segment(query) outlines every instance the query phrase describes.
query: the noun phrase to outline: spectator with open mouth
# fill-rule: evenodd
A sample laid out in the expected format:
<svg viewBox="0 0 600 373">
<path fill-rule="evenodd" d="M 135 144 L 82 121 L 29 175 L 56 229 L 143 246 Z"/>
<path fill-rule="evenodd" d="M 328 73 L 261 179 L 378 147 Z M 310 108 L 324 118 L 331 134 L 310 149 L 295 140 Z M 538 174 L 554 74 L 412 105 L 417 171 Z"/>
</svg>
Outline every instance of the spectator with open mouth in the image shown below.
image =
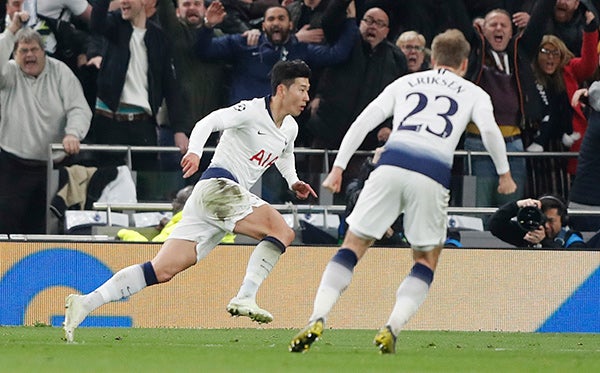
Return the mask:
<svg viewBox="0 0 600 373">
<path fill-rule="evenodd" d="M 542 117 L 542 101 L 536 90 L 531 62 L 535 57 L 542 38 L 545 24 L 552 14 L 556 0 L 539 0 L 534 5 L 527 25 L 521 32 L 513 33 L 512 18 L 508 11 L 501 9 L 494 9 L 486 14 L 482 23 L 473 24 L 468 17 L 463 1 L 452 1 L 452 8 L 460 28 L 465 34 L 471 45 L 471 51 L 468 70 L 466 77 L 484 89 L 491 97 L 496 121 L 500 128 L 509 152 L 524 152 L 522 133 L 526 123 Z M 513 200 L 522 199 L 527 185 L 527 171 L 525 158 L 510 157 L 510 167 L 518 188 L 513 195 L 500 195 L 496 192 L 497 180 L 492 163 L 484 157 L 474 157 L 472 163 L 472 173 L 476 178 L 476 206 L 496 207 Z M 467 127 L 464 149 L 471 151 L 483 151 L 484 147 L 480 132 L 472 124 Z"/>
<path fill-rule="evenodd" d="M 430 66 L 429 58 L 430 59 L 429 51 L 426 47 L 426 40 L 423 34 L 410 30 L 412 31 L 407 31 L 401 34 L 396 41 L 396 45 L 399 47 L 406 57 L 408 70 L 410 72 L 414 72 L 428 70 Z"/>
</svg>

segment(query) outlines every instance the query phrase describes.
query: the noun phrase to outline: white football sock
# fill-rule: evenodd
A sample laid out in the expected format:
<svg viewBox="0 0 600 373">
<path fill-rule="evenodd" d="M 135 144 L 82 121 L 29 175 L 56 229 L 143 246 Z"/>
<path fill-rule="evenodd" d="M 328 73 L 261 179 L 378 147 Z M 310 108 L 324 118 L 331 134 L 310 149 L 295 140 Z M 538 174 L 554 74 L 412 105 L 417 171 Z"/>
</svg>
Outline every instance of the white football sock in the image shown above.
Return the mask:
<svg viewBox="0 0 600 373">
<path fill-rule="evenodd" d="M 403 280 L 398 289 L 396 295 L 396 302 L 392 312 L 387 323 L 390 327 L 394 335 L 397 335 L 408 321 L 417 311 L 426 298 L 430 285 L 426 282 L 419 278 L 409 275 Z"/>
<path fill-rule="evenodd" d="M 321 282 L 317 291 L 314 303 L 313 312 L 309 319 L 309 322 L 315 321 L 321 317 L 325 322 L 329 313 L 341 295 L 350 284 L 353 276 L 353 267 L 351 268 L 332 260 L 327 265 L 322 277 Z"/>
<path fill-rule="evenodd" d="M 257 292 L 262 283 L 267 277 L 278 261 L 283 251 L 276 245 L 268 240 L 263 240 L 258 243 L 249 259 L 245 276 L 241 286 L 236 297 L 242 299 L 249 298 L 255 300 Z"/>
<path fill-rule="evenodd" d="M 90 312 L 104 304 L 122 299 L 130 296 L 138 292 L 147 286 L 143 271 L 141 265 L 137 264 L 122 269 L 116 273 L 108 280 L 94 291 L 84 297 L 83 302 L 85 308 Z"/>
</svg>

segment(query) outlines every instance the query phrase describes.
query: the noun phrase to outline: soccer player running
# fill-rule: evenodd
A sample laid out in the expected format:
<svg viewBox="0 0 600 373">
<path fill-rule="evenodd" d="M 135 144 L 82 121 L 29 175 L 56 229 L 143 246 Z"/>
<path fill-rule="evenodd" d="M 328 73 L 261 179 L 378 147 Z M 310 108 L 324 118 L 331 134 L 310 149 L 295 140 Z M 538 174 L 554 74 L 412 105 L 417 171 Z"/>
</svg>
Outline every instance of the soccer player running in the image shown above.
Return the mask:
<svg viewBox="0 0 600 373">
<path fill-rule="evenodd" d="M 459 30 L 448 30 L 434 38 L 432 45 L 432 70 L 405 75 L 392 83 L 363 111 L 351 126 L 342 142 L 332 170 L 322 184 L 333 192 L 339 192 L 343 171 L 352 155 L 368 133 L 387 118 L 393 115 L 393 130 L 385 146 L 377 167 L 370 175 L 352 213 L 347 219 L 349 229 L 341 247 L 326 266 L 314 302 L 314 307 L 307 326 L 290 341 L 290 352 L 304 352 L 322 335 L 328 314 L 343 292 L 350 284 L 355 266 L 375 240 L 380 238 L 400 214 L 404 213 L 405 233 L 412 247 L 414 264 L 409 274 L 402 282 L 396 292 L 396 303 L 386 324 L 376 335 L 374 342 L 382 353 L 395 353 L 396 336 L 426 298 L 446 236 L 447 212 L 451 171 L 454 151 L 467 124 L 471 121 L 478 126 L 484 143 L 495 165 L 499 178 L 498 192 L 507 194 L 515 191 L 516 185 L 511 176 L 504 141 L 495 121 L 490 97 L 481 88 L 462 78 L 466 70 L 470 46 Z"/>
<path fill-rule="evenodd" d="M 258 323 L 269 323 L 273 318 L 269 312 L 258 307 L 255 297 L 259 287 L 277 262 L 280 256 L 294 239 L 294 233 L 277 210 L 248 190 L 270 166 L 275 164 L 298 198 L 303 199 L 316 195 L 311 186 L 299 180 L 295 169 L 294 142 L 299 128 L 293 117 L 299 115 L 308 103 L 310 68 L 302 60 L 279 61 L 271 71 L 272 96 L 244 101 L 230 107 L 214 111 L 198 122 L 192 131 L 188 151 L 181 161 L 185 179 L 197 172 L 205 143 L 212 131 L 223 131 L 210 165 L 202 175 L 184 206 L 182 218 L 152 261 L 130 266 L 120 270 L 94 291 L 85 295 L 67 295 L 64 328 L 67 341 L 72 343 L 75 330 L 89 313 L 102 305 L 133 295 L 148 286 L 169 281 L 177 274 L 192 266 L 211 252 L 228 232 L 245 235 L 260 240 L 250 257 L 245 277 L 237 295 L 228 304 L 227 311 L 233 315 L 247 316 Z"/>
</svg>

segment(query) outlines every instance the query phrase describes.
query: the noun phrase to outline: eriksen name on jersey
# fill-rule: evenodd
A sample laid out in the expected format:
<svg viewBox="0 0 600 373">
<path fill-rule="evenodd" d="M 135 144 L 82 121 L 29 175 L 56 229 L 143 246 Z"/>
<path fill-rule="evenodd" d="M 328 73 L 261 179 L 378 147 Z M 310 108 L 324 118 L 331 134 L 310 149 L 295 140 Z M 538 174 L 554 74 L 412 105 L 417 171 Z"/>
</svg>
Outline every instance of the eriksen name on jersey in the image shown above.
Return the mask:
<svg viewBox="0 0 600 373">
<path fill-rule="evenodd" d="M 426 76 L 420 76 L 407 82 L 410 87 L 415 87 L 421 85 L 427 84 L 428 85 L 432 84 L 445 86 L 450 89 L 455 91 L 457 93 L 461 93 L 465 90 L 462 85 L 461 85 L 456 81 L 452 80 L 448 80 L 442 77 Z"/>
</svg>

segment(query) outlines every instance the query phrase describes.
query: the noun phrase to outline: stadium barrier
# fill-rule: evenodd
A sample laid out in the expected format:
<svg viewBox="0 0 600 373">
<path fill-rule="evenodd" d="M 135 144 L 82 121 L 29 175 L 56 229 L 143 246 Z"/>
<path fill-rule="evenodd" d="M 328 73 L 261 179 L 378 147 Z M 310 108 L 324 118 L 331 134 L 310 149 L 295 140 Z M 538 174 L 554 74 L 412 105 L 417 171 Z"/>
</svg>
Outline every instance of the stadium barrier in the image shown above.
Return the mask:
<svg viewBox="0 0 600 373">
<path fill-rule="evenodd" d="M 444 251 L 428 298 L 405 329 L 412 330 L 499 331 L 542 332 L 573 332 L 600 333 L 600 251 L 571 251 L 484 249 L 450 249 Z M 324 267 L 338 248 L 332 247 L 291 246 L 258 292 L 258 303 L 272 312 L 275 318 L 271 324 L 259 326 L 245 318 L 231 318 L 224 307 L 236 293 L 243 278 L 248 257 L 253 249 L 253 245 L 221 245 L 198 264 L 174 278 L 170 283 L 148 288 L 127 300 L 107 304 L 91 314 L 81 326 L 194 328 L 298 328 L 303 326 L 312 311 L 312 302 Z M 0 241 L 0 325 L 32 325 L 38 323 L 60 326 L 64 318 L 64 297 L 71 292 L 89 293 L 122 267 L 147 261 L 155 255 L 161 245 L 114 242 L 79 242 L 66 237 L 56 241 Z M 358 265 L 351 285 L 331 313 L 328 326 L 334 328 L 377 329 L 385 323 L 395 300 L 396 289 L 410 269 L 412 263 L 410 249 L 373 248 Z"/>
<path fill-rule="evenodd" d="M 476 207 L 468 207 L 475 206 L 475 183 L 471 165 L 473 157 L 489 156 L 487 152 L 481 151 L 474 151 L 456 150 L 454 156 L 464 158 L 467 172 L 462 178 L 461 196 L 462 207 L 450 206 L 449 214 L 470 215 L 478 216 L 489 215 L 494 212 L 496 208 Z M 104 145 L 97 145 L 81 144 L 81 152 L 97 151 L 111 153 L 124 153 L 125 164 L 133 170 L 132 153 L 179 153 L 178 147 L 148 146 Z M 48 149 L 49 159 L 47 163 L 47 197 L 48 205 L 56 193 L 58 182 L 58 175 L 52 160 L 53 153 L 63 149 L 62 144 L 50 144 Z M 334 199 L 332 193 L 319 184 L 319 205 L 309 206 L 302 206 L 306 209 L 316 211 L 323 210 L 335 213 L 344 210 L 343 206 L 333 205 Z M 301 148 L 294 149 L 297 154 L 306 155 L 323 155 L 323 162 L 321 180 L 325 177 L 329 171 L 330 158 L 337 154 L 338 150 Z M 507 152 L 509 157 L 543 158 L 564 157 L 569 158 L 578 156 L 578 152 Z M 51 209 L 47 208 L 46 234 L 56 233 L 55 220 L 52 216 Z M 569 214 L 573 216 L 580 215 L 587 215 L 594 216 L 600 214 L 600 210 L 574 210 L 570 209 Z M 261 180 L 250 190 L 261 197 Z M 372 155 L 373 151 L 357 151 L 356 154 L 363 156 Z M 204 150 L 208 153 L 214 153 L 215 147 L 209 147 Z M 143 207 L 143 204 L 137 204 L 136 207 L 148 211 L 154 211 Z M 288 210 L 288 206 L 283 204 L 279 211 Z M 94 208 L 98 210 L 107 209 L 110 213 L 111 206 L 100 208 Z M 112 216 L 108 212 L 106 219 L 109 223 Z M 168 210 L 165 208 L 160 211 Z"/>
</svg>

